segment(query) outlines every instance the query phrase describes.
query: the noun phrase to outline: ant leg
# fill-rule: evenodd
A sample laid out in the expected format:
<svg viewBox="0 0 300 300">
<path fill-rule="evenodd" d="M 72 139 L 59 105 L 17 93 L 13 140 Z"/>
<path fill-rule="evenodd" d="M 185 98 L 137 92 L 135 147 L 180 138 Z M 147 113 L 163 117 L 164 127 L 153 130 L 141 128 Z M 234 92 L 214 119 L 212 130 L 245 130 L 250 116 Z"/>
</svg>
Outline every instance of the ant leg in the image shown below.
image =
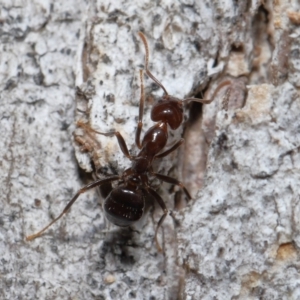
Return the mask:
<svg viewBox="0 0 300 300">
<path fill-rule="evenodd" d="M 103 133 L 93 129 L 93 128 L 88 127 L 88 125 L 78 120 L 77 125 L 80 127 L 86 128 L 85 129 L 101 135 L 108 136 L 110 136 L 115 135 L 118 141 L 119 146 L 122 152 L 125 156 L 131 160 L 132 158 L 132 156 L 130 155 L 125 141 L 121 134 L 117 131 L 107 132 L 109 133 Z"/>
<path fill-rule="evenodd" d="M 144 93 L 143 76 L 143 70 L 140 70 L 141 91 L 141 94 L 139 108 L 139 116 L 138 125 L 136 131 L 135 141 L 138 148 L 140 149 L 142 148 L 140 140 L 140 137 L 143 125 L 142 120 L 143 120 L 144 104 L 145 99 L 144 98 Z"/>
<path fill-rule="evenodd" d="M 161 226 L 163 222 L 167 215 L 168 211 L 166 206 L 163 200 L 158 193 L 153 190 L 153 189 L 150 188 L 147 190 L 150 195 L 156 200 L 162 209 L 164 213 L 157 224 L 157 226 L 155 232 L 155 240 L 156 246 L 159 252 L 162 252 L 162 249 L 159 244 L 157 237 L 159 227 Z"/>
<path fill-rule="evenodd" d="M 184 139 L 181 139 L 175 143 L 172 147 L 165 151 L 159 154 L 154 157 L 155 159 L 164 157 L 166 156 L 177 149 L 184 141 Z"/>
<path fill-rule="evenodd" d="M 67 212 L 81 194 L 86 192 L 88 190 L 101 185 L 104 184 L 109 183 L 116 180 L 118 180 L 121 178 L 118 176 L 114 176 L 104 179 L 99 179 L 91 183 L 80 189 L 66 206 L 60 215 L 47 225 L 47 226 L 37 233 L 26 237 L 26 241 L 30 241 L 42 235 L 42 233 L 46 231 L 50 226 L 60 219 L 63 215 L 67 213 Z"/>
<path fill-rule="evenodd" d="M 184 192 L 189 200 L 192 199 L 191 195 L 189 193 L 183 184 L 183 183 L 174 178 L 164 175 L 157 173 L 155 173 L 151 172 L 151 176 L 152 175 L 158 178 L 158 179 L 168 183 L 178 185 Z"/>
<path fill-rule="evenodd" d="M 166 90 L 162 84 L 155 78 L 149 70 L 148 68 L 149 56 L 149 49 L 146 37 L 145 36 L 142 32 L 140 32 L 138 33 L 144 45 L 146 54 L 145 57 L 145 69 L 146 73 L 158 86 L 162 88 L 165 94 L 168 95 L 167 91 Z"/>
</svg>

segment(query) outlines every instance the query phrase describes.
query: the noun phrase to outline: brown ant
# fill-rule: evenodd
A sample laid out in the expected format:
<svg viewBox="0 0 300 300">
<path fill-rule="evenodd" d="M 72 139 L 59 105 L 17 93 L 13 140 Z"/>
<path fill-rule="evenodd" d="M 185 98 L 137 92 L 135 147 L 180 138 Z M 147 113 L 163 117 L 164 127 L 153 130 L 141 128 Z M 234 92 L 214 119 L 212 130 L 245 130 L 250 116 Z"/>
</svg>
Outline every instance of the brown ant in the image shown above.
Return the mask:
<svg viewBox="0 0 300 300">
<path fill-rule="evenodd" d="M 162 250 L 158 242 L 157 237 L 158 230 L 166 217 L 168 212 L 166 205 L 161 197 L 149 184 L 149 175 L 165 182 L 179 186 L 184 192 L 188 199 L 191 199 L 190 194 L 181 182 L 171 177 L 154 172 L 152 168 L 153 160 L 165 157 L 166 156 L 177 149 L 185 140 L 181 139 L 168 149 L 164 150 L 168 140 L 168 126 L 173 130 L 177 129 L 182 123 L 183 119 L 183 105 L 191 101 L 207 104 L 213 100 L 205 100 L 194 98 L 188 98 L 181 100 L 169 95 L 165 88 L 152 74 L 148 69 L 149 53 L 147 41 L 143 33 L 139 32 L 139 35 L 145 47 L 145 72 L 157 85 L 163 89 L 164 94 L 153 106 L 151 112 L 151 120 L 157 123 L 151 127 L 145 134 L 142 140 L 140 138 L 143 125 L 143 116 L 145 97 L 144 98 L 143 71 L 140 69 L 141 90 L 141 94 L 139 106 L 139 115 L 135 138 L 136 146 L 140 149 L 139 153 L 135 156 L 130 155 L 125 141 L 121 134 L 116 131 L 104 133 L 91 129 L 95 133 L 107 136 L 116 136 L 120 148 L 124 155 L 132 161 L 132 166 L 124 171 L 122 175 L 118 176 L 111 176 L 105 179 L 98 179 L 80 189 L 66 206 L 60 215 L 51 222 L 43 229 L 37 233 L 26 237 L 27 242 L 37 238 L 68 211 L 80 195 L 93 188 L 116 181 L 118 181 L 117 185 L 106 198 L 104 202 L 104 212 L 107 219 L 115 225 L 123 227 L 130 226 L 139 220 L 143 216 L 145 207 L 145 196 L 150 195 L 155 199 L 163 211 L 163 214 L 158 222 L 155 232 L 155 240 L 158 251 Z M 88 125 L 81 123 L 77 125 L 84 127 Z"/>
</svg>

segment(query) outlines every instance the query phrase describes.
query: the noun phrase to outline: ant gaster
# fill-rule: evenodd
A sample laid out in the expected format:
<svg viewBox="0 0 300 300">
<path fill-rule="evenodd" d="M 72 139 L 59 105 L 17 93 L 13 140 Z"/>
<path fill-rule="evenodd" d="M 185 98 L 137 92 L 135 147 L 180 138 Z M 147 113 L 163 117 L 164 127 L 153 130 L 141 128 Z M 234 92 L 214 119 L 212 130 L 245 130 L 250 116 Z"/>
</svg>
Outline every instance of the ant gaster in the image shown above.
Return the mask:
<svg viewBox="0 0 300 300">
<path fill-rule="evenodd" d="M 155 199 L 163 211 L 163 214 L 157 224 L 155 232 L 155 240 L 158 251 L 162 251 L 157 239 L 158 230 L 167 215 L 168 211 L 166 206 L 160 195 L 150 186 L 148 176 L 152 176 L 162 181 L 179 186 L 184 192 L 188 199 L 191 199 L 190 194 L 181 182 L 171 177 L 154 172 L 152 168 L 153 160 L 165 157 L 179 147 L 185 141 L 181 139 L 168 149 L 164 150 L 168 140 L 168 126 L 173 130 L 177 129 L 182 123 L 183 119 L 183 105 L 191 101 L 207 104 L 213 100 L 206 100 L 194 98 L 188 98 L 181 100 L 169 95 L 165 88 L 152 74 L 148 68 L 149 52 L 146 38 L 143 33 L 139 32 L 139 35 L 145 47 L 145 72 L 157 85 L 163 89 L 164 94 L 153 106 L 151 112 L 151 118 L 156 124 L 149 128 L 142 140 L 140 138 L 143 125 L 143 116 L 145 97 L 144 98 L 143 71 L 140 69 L 141 90 L 141 94 L 139 106 L 139 115 L 135 138 L 136 145 L 140 151 L 136 156 L 130 155 L 125 141 L 121 134 L 116 131 L 104 133 L 91 129 L 95 133 L 107 136 L 116 136 L 120 148 L 124 155 L 132 161 L 131 167 L 125 170 L 121 176 L 111 176 L 105 179 L 98 179 L 80 189 L 67 205 L 59 216 L 38 233 L 29 236 L 25 239 L 29 241 L 38 237 L 67 212 L 81 194 L 85 193 L 88 190 L 111 182 L 118 181 L 117 186 L 110 193 L 104 201 L 104 212 L 107 219 L 115 225 L 124 227 L 132 225 L 139 220 L 143 216 L 145 207 L 145 196 L 150 195 Z M 79 126 L 84 127 L 88 125 L 79 122 Z"/>
</svg>

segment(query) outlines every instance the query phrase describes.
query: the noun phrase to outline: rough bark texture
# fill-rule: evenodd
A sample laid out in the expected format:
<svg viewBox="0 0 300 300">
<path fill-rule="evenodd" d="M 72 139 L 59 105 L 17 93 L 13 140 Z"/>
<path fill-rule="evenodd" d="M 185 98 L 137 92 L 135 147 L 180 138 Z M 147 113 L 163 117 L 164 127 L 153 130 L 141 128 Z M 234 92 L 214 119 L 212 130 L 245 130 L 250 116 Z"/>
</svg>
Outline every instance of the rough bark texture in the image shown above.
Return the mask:
<svg viewBox="0 0 300 300">
<path fill-rule="evenodd" d="M 300 85 L 299 48 L 299 4 L 295 1 L 189 1 L 117 1 L 89 1 L 69 0 L 61 3 L 37 1 L 2 1 L 0 27 L 1 46 L 0 67 L 1 105 L 0 109 L 1 155 L 0 270 L 0 297 L 4 299 L 294 299 L 300 298 L 299 253 L 300 240 L 299 201 L 299 118 L 300 106 L 298 90 Z M 105 132 L 115 129 L 121 132 L 135 154 L 134 139 L 140 94 L 139 70 L 144 65 L 144 50 L 137 34 L 140 29 L 148 37 L 150 51 L 150 69 L 171 95 L 181 98 L 198 94 L 205 89 L 205 98 L 214 97 L 214 102 L 204 107 L 194 104 L 190 108 L 191 121 L 185 124 L 186 143 L 180 153 L 174 153 L 154 166 L 159 172 L 181 179 L 195 197 L 187 207 L 168 216 L 158 235 L 165 253 L 158 253 L 153 240 L 156 224 L 162 213 L 159 207 L 151 210 L 134 230 L 116 228 L 105 220 L 96 189 L 81 195 L 68 214 L 41 237 L 31 242 L 24 242 L 25 236 L 39 230 L 57 216 L 79 188 L 87 183 L 84 175 L 80 180 L 76 159 L 85 171 L 97 170 L 97 177 L 120 173 L 131 164 L 120 151 L 115 138 L 98 136 L 81 127 L 75 129 L 75 120 L 88 123 L 92 128 Z M 163 94 L 153 82 L 144 77 L 146 99 L 143 132 L 153 124 L 149 117 L 153 99 Z M 174 209 L 174 189 L 154 182 L 170 210 Z M 170 143 L 182 135 L 184 126 L 171 134 Z"/>
</svg>

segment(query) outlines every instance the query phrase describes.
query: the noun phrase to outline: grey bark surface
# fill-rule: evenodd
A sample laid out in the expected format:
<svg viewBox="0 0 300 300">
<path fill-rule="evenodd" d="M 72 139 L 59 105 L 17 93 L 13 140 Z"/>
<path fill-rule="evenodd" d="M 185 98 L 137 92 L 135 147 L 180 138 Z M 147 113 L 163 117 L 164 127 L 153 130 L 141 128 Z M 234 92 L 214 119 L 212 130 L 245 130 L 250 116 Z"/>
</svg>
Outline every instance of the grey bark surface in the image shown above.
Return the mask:
<svg viewBox="0 0 300 300">
<path fill-rule="evenodd" d="M 0 60 L 1 92 L 0 123 L 1 140 L 0 155 L 1 172 L 0 251 L 0 299 L 300 299 L 299 253 L 300 233 L 299 209 L 299 111 L 299 36 L 300 14 L 298 1 L 189 1 L 110 1 L 85 1 L 70 0 L 61 3 L 37 1 L 2 1 L 0 22 L 1 54 Z M 150 50 L 150 69 L 171 95 L 181 99 L 197 95 L 205 89 L 205 98 L 215 98 L 209 106 L 194 105 L 190 107 L 192 120 L 175 132 L 170 132 L 170 145 L 184 134 L 186 141 L 182 149 L 161 160 L 154 167 L 159 172 L 182 180 L 193 195 L 193 199 L 184 209 L 176 210 L 174 206 L 174 191 L 180 191 L 166 184 L 153 183 L 174 217 L 167 217 L 158 235 L 164 252 L 158 253 L 153 239 L 156 225 L 162 213 L 158 205 L 154 205 L 139 224 L 131 229 L 121 229 L 110 224 L 104 218 L 99 191 L 92 190 L 81 195 L 69 212 L 41 237 L 26 243 L 25 237 L 40 230 L 59 214 L 78 189 L 89 182 L 79 171 L 78 165 L 88 173 L 96 169 L 98 177 L 121 173 L 131 165 L 120 150 L 114 137 L 101 137 L 75 125 L 83 121 L 94 129 L 105 133 L 114 129 L 121 132 L 133 154 L 137 151 L 134 141 L 140 95 L 139 69 L 144 66 L 144 50 L 137 31 L 143 31 L 148 39 Z M 142 135 L 153 123 L 150 119 L 150 110 L 155 98 L 163 94 L 152 81 L 144 77 L 146 100 Z"/>
</svg>

